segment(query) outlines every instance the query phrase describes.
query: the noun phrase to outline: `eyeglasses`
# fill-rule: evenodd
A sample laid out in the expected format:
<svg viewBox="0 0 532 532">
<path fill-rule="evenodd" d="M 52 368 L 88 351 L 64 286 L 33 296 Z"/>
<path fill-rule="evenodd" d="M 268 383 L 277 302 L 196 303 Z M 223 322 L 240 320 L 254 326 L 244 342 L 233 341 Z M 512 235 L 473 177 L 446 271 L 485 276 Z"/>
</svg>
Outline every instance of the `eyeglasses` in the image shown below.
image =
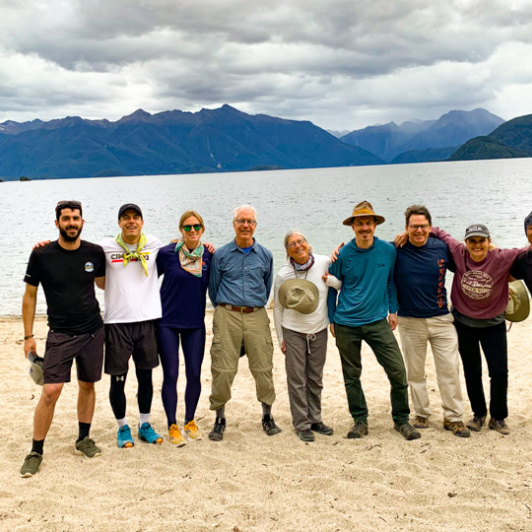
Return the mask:
<svg viewBox="0 0 532 532">
<path fill-rule="evenodd" d="M 301 238 L 288 244 L 289 249 L 290 248 L 294 248 L 303 244 L 307 241 Z"/>
<path fill-rule="evenodd" d="M 247 224 L 252 225 L 256 225 L 256 220 L 250 219 L 236 219 L 235 222 L 239 225 L 243 225 L 247 223 Z"/>
<path fill-rule="evenodd" d="M 415 230 L 421 229 L 424 230 L 428 229 L 430 227 L 429 224 L 412 224 L 414 225 L 409 225 L 409 228 Z"/>
<path fill-rule="evenodd" d="M 190 232 L 192 228 L 197 232 L 201 230 L 202 229 L 202 225 L 200 224 L 194 224 L 192 225 L 183 225 L 182 227 L 185 232 Z"/>
</svg>

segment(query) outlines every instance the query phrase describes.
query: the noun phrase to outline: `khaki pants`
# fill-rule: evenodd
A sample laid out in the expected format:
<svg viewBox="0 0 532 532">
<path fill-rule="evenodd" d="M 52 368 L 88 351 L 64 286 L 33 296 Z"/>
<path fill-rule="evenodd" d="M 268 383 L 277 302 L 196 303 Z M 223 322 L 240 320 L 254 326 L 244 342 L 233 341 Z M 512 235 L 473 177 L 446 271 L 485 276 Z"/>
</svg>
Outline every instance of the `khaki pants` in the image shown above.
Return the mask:
<svg viewBox="0 0 532 532">
<path fill-rule="evenodd" d="M 462 420 L 463 412 L 463 404 L 459 378 L 459 360 L 457 334 L 453 322 L 453 318 L 451 314 L 429 318 L 421 318 L 399 317 L 399 329 L 402 347 L 402 351 L 405 361 L 413 406 L 417 416 L 428 418 L 431 414 L 426 382 L 425 366 L 428 341 L 430 342 L 434 358 L 437 380 L 442 402 L 444 418 L 452 422 Z"/>
<path fill-rule="evenodd" d="M 210 410 L 216 410 L 222 407 L 231 399 L 231 389 L 234 378 L 238 370 L 241 349 L 243 345 L 248 358 L 249 368 L 255 380 L 257 400 L 270 406 L 275 401 L 275 394 L 272 371 L 273 367 L 273 347 L 268 315 L 264 308 L 248 314 L 233 311 L 222 306 L 216 306 L 213 321 L 213 340 L 211 348 L 212 392 L 210 398 Z"/>
</svg>

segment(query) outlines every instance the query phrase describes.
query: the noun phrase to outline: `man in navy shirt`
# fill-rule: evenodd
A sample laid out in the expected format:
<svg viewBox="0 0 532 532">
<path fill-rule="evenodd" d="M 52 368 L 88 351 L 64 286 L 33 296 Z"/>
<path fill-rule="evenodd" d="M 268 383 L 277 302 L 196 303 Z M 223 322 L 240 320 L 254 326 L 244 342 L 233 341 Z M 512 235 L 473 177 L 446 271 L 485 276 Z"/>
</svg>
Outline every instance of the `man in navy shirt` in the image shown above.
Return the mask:
<svg viewBox="0 0 532 532">
<path fill-rule="evenodd" d="M 213 321 L 213 340 L 211 349 L 212 369 L 212 392 L 210 398 L 210 409 L 216 411 L 216 418 L 213 430 L 208 434 L 211 441 L 221 441 L 226 426 L 225 405 L 231 398 L 231 387 L 238 368 L 240 354 L 243 349 L 248 357 L 250 370 L 256 382 L 257 399 L 261 402 L 263 411 L 262 426 L 268 436 L 281 432 L 271 415 L 271 406 L 275 399 L 275 394 L 272 371 L 273 367 L 273 348 L 268 316 L 265 307 L 271 290 L 273 275 L 273 258 L 271 252 L 257 243 L 253 237 L 257 222 L 256 210 L 248 204 L 233 210 L 233 222 L 236 238 L 218 250 L 213 257 L 209 285 L 209 296 L 215 309 Z"/>
<path fill-rule="evenodd" d="M 442 401 L 445 429 L 460 437 L 467 437 L 471 434 L 462 422 L 463 404 L 459 380 L 459 366 L 458 343 L 452 315 L 448 310 L 445 285 L 445 272 L 450 266 L 454 271 L 454 265 L 447 246 L 440 240 L 429 237 L 432 225 L 431 216 L 427 208 L 420 205 L 412 205 L 405 211 L 407 243 L 402 247 L 398 247 L 394 271 L 398 302 L 398 319 L 403 355 L 405 360 L 412 401 L 416 415 L 413 426 L 419 429 L 428 428 L 428 419 L 431 414 L 427 390 L 425 367 L 427 345 L 430 341 L 434 359 L 437 379 Z"/>
</svg>

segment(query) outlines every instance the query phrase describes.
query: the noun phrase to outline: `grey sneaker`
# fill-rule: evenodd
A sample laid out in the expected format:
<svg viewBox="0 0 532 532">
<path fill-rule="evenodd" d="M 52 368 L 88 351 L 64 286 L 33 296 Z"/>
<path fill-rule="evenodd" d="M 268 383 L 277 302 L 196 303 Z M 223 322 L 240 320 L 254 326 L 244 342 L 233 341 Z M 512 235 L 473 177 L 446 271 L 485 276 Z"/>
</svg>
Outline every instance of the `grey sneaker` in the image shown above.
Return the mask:
<svg viewBox="0 0 532 532">
<path fill-rule="evenodd" d="M 305 429 L 303 430 L 296 431 L 296 432 L 299 438 L 304 442 L 313 442 L 315 441 L 315 437 L 311 429 Z"/>
<path fill-rule="evenodd" d="M 83 440 L 75 443 L 74 452 L 79 455 L 84 455 L 89 458 L 97 457 L 102 454 L 101 450 L 90 437 L 86 436 Z"/>
<path fill-rule="evenodd" d="M 409 441 L 421 438 L 420 432 L 413 427 L 407 422 L 401 424 L 397 423 L 394 423 L 395 430 L 399 432 L 403 436 L 405 440 Z"/>
<path fill-rule="evenodd" d="M 20 471 L 21 478 L 28 478 L 34 476 L 39 470 L 40 465 L 44 457 L 40 454 L 35 452 L 32 452 L 26 456 Z"/>
</svg>

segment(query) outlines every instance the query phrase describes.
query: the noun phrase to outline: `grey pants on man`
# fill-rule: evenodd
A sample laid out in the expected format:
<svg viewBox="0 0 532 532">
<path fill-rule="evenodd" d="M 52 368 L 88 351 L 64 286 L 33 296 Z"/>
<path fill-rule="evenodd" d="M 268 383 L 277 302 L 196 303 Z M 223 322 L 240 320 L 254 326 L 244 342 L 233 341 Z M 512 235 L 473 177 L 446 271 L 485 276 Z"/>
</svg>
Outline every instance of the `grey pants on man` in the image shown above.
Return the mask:
<svg viewBox="0 0 532 532">
<path fill-rule="evenodd" d="M 294 428 L 298 431 L 309 430 L 312 424 L 321 423 L 321 400 L 323 369 L 326 357 L 328 332 L 327 328 L 315 334 L 306 334 L 283 328 L 283 337 L 286 348 L 286 368 L 289 398 Z"/>
</svg>

